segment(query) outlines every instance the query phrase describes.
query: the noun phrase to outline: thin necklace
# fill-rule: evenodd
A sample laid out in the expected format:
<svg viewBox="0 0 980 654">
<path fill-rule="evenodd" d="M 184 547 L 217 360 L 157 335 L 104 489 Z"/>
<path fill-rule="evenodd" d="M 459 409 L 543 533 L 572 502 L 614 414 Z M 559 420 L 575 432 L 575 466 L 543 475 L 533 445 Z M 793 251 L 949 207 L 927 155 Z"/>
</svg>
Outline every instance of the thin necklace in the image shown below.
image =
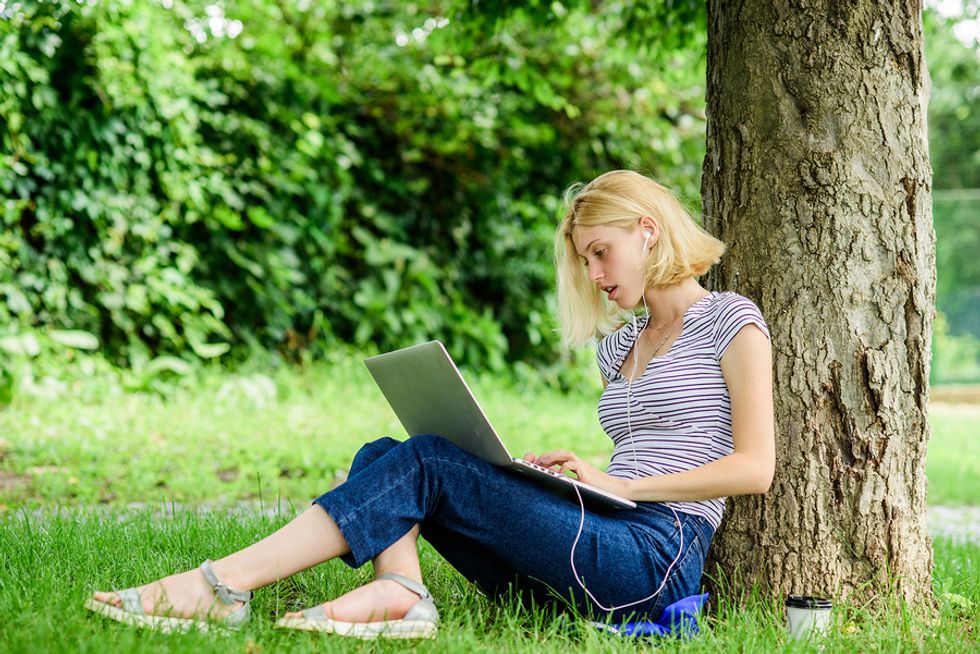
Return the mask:
<svg viewBox="0 0 980 654">
<path fill-rule="evenodd" d="M 641 476 L 636 451 L 635 442 L 632 435 L 631 422 L 631 394 L 632 384 L 638 368 L 639 352 L 639 338 L 642 332 L 636 332 L 636 322 L 634 313 L 633 322 L 634 333 L 633 354 L 634 358 L 632 372 L 626 379 L 626 414 L 629 440 L 632 451 L 634 467 L 637 477 Z M 650 361 L 657 355 L 671 334 L 675 325 L 687 313 L 685 312 L 668 325 L 667 331 L 660 343 L 652 354 Z M 694 302 L 691 306 L 709 296 L 711 292 L 707 292 Z M 649 314 L 645 293 L 643 297 L 644 306 Z M 643 329 L 649 326 L 652 321 L 651 315 Z"/>
<path fill-rule="evenodd" d="M 670 328 L 677 322 L 678 318 L 671 322 L 666 325 L 660 326 L 659 327 L 651 325 L 652 321 L 652 318 L 648 321 L 647 326 L 652 331 L 659 331 Z"/>
<path fill-rule="evenodd" d="M 666 327 L 660 329 L 666 329 L 666 331 L 663 338 L 654 350 L 652 356 L 651 354 L 651 359 L 656 357 L 657 353 L 659 352 L 666 342 L 672 333 L 675 326 L 682 316 L 679 316 Z"/>
<path fill-rule="evenodd" d="M 629 378 L 626 378 L 629 386 L 636 374 L 639 360 L 639 339 L 649 323 L 640 331 L 635 338 L 633 346 L 633 369 Z M 672 333 L 674 327 L 683 316 L 679 316 L 665 327 L 660 329 L 668 329 L 659 344 L 655 348 L 650 358 L 652 360 L 662 348 Z"/>
<path fill-rule="evenodd" d="M 659 331 L 673 327 L 679 319 L 683 317 L 693 306 L 710 295 L 710 292 L 706 292 L 697 298 L 694 301 L 683 314 L 670 323 L 664 326 L 653 326 L 653 317 L 648 312 L 648 321 L 644 327 L 644 329 L 648 328 L 652 331 Z M 644 295 L 644 304 L 646 307 L 646 299 Z"/>
</svg>

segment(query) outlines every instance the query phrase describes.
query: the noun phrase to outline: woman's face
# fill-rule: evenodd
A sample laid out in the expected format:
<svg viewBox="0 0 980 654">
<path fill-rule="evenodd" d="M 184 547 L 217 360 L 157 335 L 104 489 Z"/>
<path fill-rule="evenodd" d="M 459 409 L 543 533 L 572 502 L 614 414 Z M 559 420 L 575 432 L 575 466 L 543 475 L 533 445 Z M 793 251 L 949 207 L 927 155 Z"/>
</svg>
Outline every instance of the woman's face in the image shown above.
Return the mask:
<svg viewBox="0 0 980 654">
<path fill-rule="evenodd" d="M 608 299 L 624 309 L 631 309 L 641 301 L 644 289 L 642 263 L 645 250 L 652 244 L 650 239 L 644 248 L 644 230 L 638 224 L 631 228 L 625 228 L 612 226 L 574 227 L 572 237 L 576 253 L 588 268 L 589 279 L 607 294 Z"/>
</svg>

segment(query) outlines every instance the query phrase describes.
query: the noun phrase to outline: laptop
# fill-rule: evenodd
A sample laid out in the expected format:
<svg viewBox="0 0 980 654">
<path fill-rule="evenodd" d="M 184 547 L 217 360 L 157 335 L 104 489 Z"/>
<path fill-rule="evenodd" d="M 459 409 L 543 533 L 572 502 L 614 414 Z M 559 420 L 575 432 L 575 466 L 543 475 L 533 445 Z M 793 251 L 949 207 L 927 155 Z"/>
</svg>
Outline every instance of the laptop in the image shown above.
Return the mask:
<svg viewBox="0 0 980 654">
<path fill-rule="evenodd" d="M 364 361 L 374 379 L 409 435 L 430 434 L 442 436 L 466 451 L 492 464 L 506 468 L 536 480 L 560 495 L 577 501 L 574 489 L 578 489 L 584 502 L 594 508 L 636 509 L 635 503 L 556 471 L 511 456 L 468 387 L 442 342 L 432 341 L 368 358 Z"/>
</svg>

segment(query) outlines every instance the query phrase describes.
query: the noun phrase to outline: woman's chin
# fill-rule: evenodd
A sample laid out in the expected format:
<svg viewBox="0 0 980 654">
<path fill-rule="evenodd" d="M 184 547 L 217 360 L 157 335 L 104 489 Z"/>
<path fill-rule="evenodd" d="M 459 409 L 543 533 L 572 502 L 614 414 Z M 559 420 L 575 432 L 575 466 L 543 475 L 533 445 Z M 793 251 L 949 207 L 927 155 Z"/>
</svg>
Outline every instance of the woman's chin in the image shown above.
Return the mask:
<svg viewBox="0 0 980 654">
<path fill-rule="evenodd" d="M 627 311 L 634 309 L 639 304 L 640 300 L 639 299 L 633 300 L 628 298 L 618 297 L 612 301 L 621 309 Z"/>
<path fill-rule="evenodd" d="M 613 292 L 606 296 L 605 300 L 610 305 L 615 305 L 620 309 L 626 311 L 634 309 L 642 300 L 642 294 L 635 297 L 625 291 L 620 287 L 616 287 Z"/>
</svg>

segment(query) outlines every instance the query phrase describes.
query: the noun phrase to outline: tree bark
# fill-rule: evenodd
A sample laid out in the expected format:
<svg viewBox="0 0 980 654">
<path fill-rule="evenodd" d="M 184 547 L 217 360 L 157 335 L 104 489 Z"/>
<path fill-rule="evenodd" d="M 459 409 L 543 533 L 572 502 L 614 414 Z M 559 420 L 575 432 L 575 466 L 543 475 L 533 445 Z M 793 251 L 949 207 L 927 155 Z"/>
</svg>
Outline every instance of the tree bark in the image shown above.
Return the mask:
<svg viewBox="0 0 980 654">
<path fill-rule="evenodd" d="M 927 395 L 935 287 L 935 260 L 930 201 L 931 179 L 926 132 L 926 106 L 930 84 L 923 56 L 921 2 L 897 0 L 798 0 L 773 3 L 763 0 L 709 0 L 708 9 L 707 101 L 708 127 L 702 191 L 706 228 L 729 245 L 729 251 L 707 280 L 712 288 L 738 291 L 759 303 L 772 332 L 777 426 L 777 473 L 767 495 L 729 500 L 727 515 L 714 543 L 708 570 L 736 579 L 736 593 L 755 584 L 772 594 L 801 593 L 858 601 L 890 588 L 915 601 L 931 596 L 932 549 L 926 526 Z"/>
</svg>

